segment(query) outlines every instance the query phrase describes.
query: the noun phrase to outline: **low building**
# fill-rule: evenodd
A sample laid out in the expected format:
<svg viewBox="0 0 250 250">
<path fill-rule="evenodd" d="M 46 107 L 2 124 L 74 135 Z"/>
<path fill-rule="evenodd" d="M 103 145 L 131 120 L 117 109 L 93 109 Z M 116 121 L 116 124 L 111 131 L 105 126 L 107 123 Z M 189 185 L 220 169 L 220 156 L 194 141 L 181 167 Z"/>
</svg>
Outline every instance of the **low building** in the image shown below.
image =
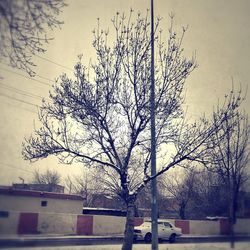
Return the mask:
<svg viewBox="0 0 250 250">
<path fill-rule="evenodd" d="M 31 190 L 37 191 L 50 192 L 60 193 L 64 193 L 64 186 L 63 186 L 56 184 L 35 184 L 17 183 L 13 183 L 12 186 L 14 189 Z"/>
<path fill-rule="evenodd" d="M 82 212 L 83 201 L 83 197 L 79 195 L 75 195 L 60 193 L 47 192 L 26 190 L 21 190 L 10 188 L 8 189 L 4 188 L 0 188 L 0 211 L 7 211 L 5 212 L 12 211 L 24 212 L 49 213 L 62 213 L 77 214 L 81 214 Z"/>
<path fill-rule="evenodd" d="M 73 195 L 61 193 L 48 192 L 25 190 L 20 190 L 12 188 L 0 188 L 0 234 L 14 234 L 16 233 L 21 234 L 50 233 L 73 234 L 77 232 L 77 217 L 82 213 L 83 197 L 79 195 Z"/>
</svg>

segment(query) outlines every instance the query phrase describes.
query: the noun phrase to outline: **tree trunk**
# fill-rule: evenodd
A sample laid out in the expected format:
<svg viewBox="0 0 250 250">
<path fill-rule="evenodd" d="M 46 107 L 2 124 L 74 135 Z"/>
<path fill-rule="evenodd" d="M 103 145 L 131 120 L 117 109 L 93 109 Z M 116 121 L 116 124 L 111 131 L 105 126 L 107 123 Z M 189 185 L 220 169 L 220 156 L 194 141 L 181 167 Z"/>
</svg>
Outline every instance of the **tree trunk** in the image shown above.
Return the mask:
<svg viewBox="0 0 250 250">
<path fill-rule="evenodd" d="M 229 218 L 230 220 L 230 244 L 231 248 L 234 248 L 235 246 L 235 236 L 234 227 L 236 223 L 237 217 L 236 219 L 237 206 L 237 202 L 238 194 L 236 189 L 234 185 L 233 185 L 231 189 L 230 200 Z"/>
<path fill-rule="evenodd" d="M 185 220 L 186 219 L 185 212 L 185 205 L 184 204 L 180 204 L 179 213 L 180 219 Z"/>
<path fill-rule="evenodd" d="M 133 243 L 134 231 L 134 224 L 135 206 L 134 201 L 130 201 L 129 203 L 128 201 L 127 208 L 126 225 L 125 229 L 123 245 L 122 246 L 122 250 L 132 250 Z"/>
</svg>

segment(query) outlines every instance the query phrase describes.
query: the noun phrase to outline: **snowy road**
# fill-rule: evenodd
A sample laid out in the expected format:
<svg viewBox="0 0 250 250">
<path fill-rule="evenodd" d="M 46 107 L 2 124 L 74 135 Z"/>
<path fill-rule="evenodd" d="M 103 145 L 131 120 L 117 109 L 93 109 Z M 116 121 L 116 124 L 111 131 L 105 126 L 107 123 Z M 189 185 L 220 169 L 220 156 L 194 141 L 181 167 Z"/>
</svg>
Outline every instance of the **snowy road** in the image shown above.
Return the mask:
<svg viewBox="0 0 250 250">
<path fill-rule="evenodd" d="M 159 250 L 212 250 L 210 249 L 217 250 L 224 250 L 231 249 L 229 243 L 204 243 L 194 244 L 188 243 L 190 244 L 170 244 L 166 243 L 168 244 L 159 244 Z M 64 246 L 42 247 L 32 247 L 6 248 L 0 248 L 0 249 L 5 250 L 118 250 L 122 249 L 120 244 L 118 245 L 100 245 L 78 246 Z M 234 249 L 237 250 L 249 250 L 250 248 L 250 242 L 241 242 L 236 244 Z M 149 250 L 151 249 L 151 245 L 147 244 L 136 244 L 133 246 L 133 250 Z"/>
</svg>

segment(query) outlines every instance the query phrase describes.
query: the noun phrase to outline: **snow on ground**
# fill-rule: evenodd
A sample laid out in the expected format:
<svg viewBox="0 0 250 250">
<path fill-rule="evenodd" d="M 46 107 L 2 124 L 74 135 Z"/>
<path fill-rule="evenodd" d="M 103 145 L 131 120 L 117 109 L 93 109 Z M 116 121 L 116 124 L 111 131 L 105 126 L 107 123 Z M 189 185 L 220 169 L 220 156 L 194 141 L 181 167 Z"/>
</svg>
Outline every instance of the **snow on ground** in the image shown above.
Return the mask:
<svg viewBox="0 0 250 250">
<path fill-rule="evenodd" d="M 231 249 L 229 243 L 203 243 L 195 244 L 190 243 L 186 244 L 159 244 L 159 250 L 229 250 Z M 89 245 L 87 246 L 64 246 L 42 247 L 28 247 L 22 248 L 24 247 L 12 248 L 0 248 L 3 250 L 58 250 L 119 250 L 121 249 L 121 245 Z M 241 243 L 236 243 L 234 250 L 249 250 L 250 248 L 250 242 L 239 242 Z M 151 249 L 151 245 L 149 244 L 134 244 L 133 249 L 134 250 L 149 250 Z"/>
</svg>

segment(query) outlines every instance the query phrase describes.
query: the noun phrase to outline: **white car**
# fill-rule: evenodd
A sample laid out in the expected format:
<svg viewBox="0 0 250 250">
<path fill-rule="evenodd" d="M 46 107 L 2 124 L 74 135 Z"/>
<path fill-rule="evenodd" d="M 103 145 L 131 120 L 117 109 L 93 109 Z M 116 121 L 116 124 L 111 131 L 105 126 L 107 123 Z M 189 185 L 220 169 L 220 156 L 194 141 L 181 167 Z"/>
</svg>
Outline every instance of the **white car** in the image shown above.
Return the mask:
<svg viewBox="0 0 250 250">
<path fill-rule="evenodd" d="M 170 243 L 174 243 L 176 239 L 176 237 L 180 237 L 182 235 L 181 230 L 181 228 L 178 228 L 173 225 L 173 224 L 166 220 L 158 220 L 158 238 L 161 239 L 169 240 Z M 143 240 L 146 242 L 151 242 L 152 237 L 151 228 L 151 221 L 147 221 L 142 224 L 142 225 L 134 227 L 134 239 L 137 240 Z"/>
</svg>

